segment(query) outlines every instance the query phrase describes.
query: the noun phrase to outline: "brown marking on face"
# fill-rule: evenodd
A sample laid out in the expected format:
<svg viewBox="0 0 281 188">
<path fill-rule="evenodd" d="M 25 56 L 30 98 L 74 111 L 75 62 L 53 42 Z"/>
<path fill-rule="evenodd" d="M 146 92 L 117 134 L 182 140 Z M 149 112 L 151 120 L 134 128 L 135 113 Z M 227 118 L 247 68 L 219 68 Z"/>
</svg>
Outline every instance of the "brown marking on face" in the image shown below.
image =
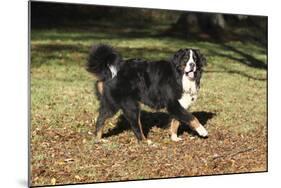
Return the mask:
<svg viewBox="0 0 281 188">
<path fill-rule="evenodd" d="M 181 64 L 180 66 L 180 70 L 183 71 L 184 71 L 184 70 L 186 66 L 186 64 Z"/>
<path fill-rule="evenodd" d="M 98 92 L 102 95 L 103 94 L 104 82 L 102 81 L 97 81 L 97 88 Z"/>
<path fill-rule="evenodd" d="M 141 134 L 143 140 L 146 140 L 146 137 L 144 136 L 141 122 L 140 117 L 140 113 L 139 111 L 138 118 L 138 124 Z"/>
<path fill-rule="evenodd" d="M 180 123 L 178 120 L 174 119 L 172 119 L 170 125 L 170 131 L 171 135 L 177 135 L 177 133 Z"/>
<path fill-rule="evenodd" d="M 194 130 L 195 130 L 199 127 L 200 127 L 201 124 L 200 123 L 198 119 L 194 116 L 193 115 L 193 119 L 189 122 L 187 122 L 187 123 L 193 131 Z"/>
</svg>

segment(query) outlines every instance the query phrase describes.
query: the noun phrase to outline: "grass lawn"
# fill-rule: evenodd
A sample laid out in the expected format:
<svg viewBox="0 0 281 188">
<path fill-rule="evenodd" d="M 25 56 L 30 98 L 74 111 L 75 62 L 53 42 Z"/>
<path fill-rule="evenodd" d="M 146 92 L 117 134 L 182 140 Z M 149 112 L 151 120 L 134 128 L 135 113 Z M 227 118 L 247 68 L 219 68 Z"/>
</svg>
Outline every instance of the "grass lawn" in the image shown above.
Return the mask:
<svg viewBox="0 0 281 188">
<path fill-rule="evenodd" d="M 221 43 L 202 41 L 185 40 L 177 38 L 155 36 L 150 30 L 137 31 L 144 33 L 131 35 L 134 31 L 128 30 L 70 29 L 32 30 L 31 39 L 31 174 L 33 186 L 40 185 L 95 182 L 187 176 L 192 176 L 229 173 L 263 171 L 267 170 L 267 91 L 266 48 L 253 42 L 241 41 L 233 41 Z M 95 78 L 86 71 L 84 67 L 90 47 L 94 43 L 106 43 L 115 47 L 126 58 L 142 58 L 153 60 L 169 58 L 177 49 L 190 47 L 199 48 L 207 58 L 208 65 L 203 76 L 199 98 L 191 110 L 206 127 L 209 132 L 209 138 L 203 139 L 192 133 L 183 126 L 180 131 L 183 141 L 175 143 L 170 140 L 168 130 L 163 128 L 167 115 L 165 111 L 154 113 L 151 109 L 143 108 L 142 123 L 150 139 L 156 144 L 152 147 L 145 144 L 138 144 L 127 123 L 120 113 L 106 123 L 104 134 L 107 143 L 95 143 L 93 135 L 99 104 L 93 92 Z"/>
</svg>

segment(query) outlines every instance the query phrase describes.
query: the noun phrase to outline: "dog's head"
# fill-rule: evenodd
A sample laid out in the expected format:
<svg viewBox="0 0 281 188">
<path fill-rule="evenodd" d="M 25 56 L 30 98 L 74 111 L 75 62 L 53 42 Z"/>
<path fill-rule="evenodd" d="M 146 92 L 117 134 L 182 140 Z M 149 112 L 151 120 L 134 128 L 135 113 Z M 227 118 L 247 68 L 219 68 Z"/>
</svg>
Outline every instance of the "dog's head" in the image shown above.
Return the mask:
<svg viewBox="0 0 281 188">
<path fill-rule="evenodd" d="M 177 67 L 176 68 L 181 75 L 185 76 L 189 79 L 191 80 L 195 80 L 200 79 L 203 70 L 203 66 L 206 64 L 206 60 L 205 58 L 200 52 L 198 49 L 180 49 L 180 50 L 176 52 L 172 59 L 173 64 Z"/>
</svg>

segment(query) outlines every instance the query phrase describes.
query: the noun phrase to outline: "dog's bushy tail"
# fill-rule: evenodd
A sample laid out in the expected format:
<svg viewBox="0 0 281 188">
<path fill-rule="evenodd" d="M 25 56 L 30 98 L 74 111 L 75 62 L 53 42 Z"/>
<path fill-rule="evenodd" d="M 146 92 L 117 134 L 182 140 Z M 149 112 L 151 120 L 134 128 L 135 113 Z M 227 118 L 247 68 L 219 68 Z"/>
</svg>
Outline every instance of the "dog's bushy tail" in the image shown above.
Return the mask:
<svg viewBox="0 0 281 188">
<path fill-rule="evenodd" d="M 86 66 L 86 70 L 91 73 L 95 75 L 100 80 L 105 81 L 109 79 L 111 79 L 116 76 L 117 73 L 120 68 L 121 58 L 119 54 L 110 46 L 102 44 L 98 44 L 100 45 L 96 45 L 92 46 L 88 60 Z"/>
</svg>

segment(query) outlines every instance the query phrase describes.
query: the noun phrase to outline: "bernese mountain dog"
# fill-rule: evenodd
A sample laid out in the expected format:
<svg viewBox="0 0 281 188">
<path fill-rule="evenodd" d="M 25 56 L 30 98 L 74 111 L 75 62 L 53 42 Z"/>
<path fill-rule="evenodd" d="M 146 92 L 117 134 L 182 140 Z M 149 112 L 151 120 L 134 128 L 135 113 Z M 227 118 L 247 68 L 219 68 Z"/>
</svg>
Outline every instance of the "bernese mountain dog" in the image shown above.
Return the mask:
<svg viewBox="0 0 281 188">
<path fill-rule="evenodd" d="M 206 129 L 201 125 L 197 118 L 187 111 L 190 105 L 196 101 L 200 85 L 200 80 L 202 75 L 203 67 L 206 62 L 205 57 L 200 53 L 198 49 L 180 49 L 172 56 L 170 60 L 148 61 L 140 59 L 135 59 L 123 60 L 120 54 L 110 46 L 102 44 L 92 46 L 86 67 L 87 71 L 94 74 L 98 80 L 96 83 L 97 96 L 100 101 L 99 115 L 97 119 L 95 134 L 98 140 L 102 138 L 102 132 L 106 119 L 110 118 L 121 109 L 125 117 L 128 121 L 138 141 L 145 140 L 150 143 L 151 141 L 146 139 L 144 135 L 140 119 L 140 102 L 156 110 L 165 108 L 171 117 L 170 130 L 172 140 L 177 141 L 181 140 L 177 135 L 177 131 L 180 123 L 187 124 L 190 128 L 198 133 L 202 137 L 207 137 L 208 133 Z"/>
</svg>

